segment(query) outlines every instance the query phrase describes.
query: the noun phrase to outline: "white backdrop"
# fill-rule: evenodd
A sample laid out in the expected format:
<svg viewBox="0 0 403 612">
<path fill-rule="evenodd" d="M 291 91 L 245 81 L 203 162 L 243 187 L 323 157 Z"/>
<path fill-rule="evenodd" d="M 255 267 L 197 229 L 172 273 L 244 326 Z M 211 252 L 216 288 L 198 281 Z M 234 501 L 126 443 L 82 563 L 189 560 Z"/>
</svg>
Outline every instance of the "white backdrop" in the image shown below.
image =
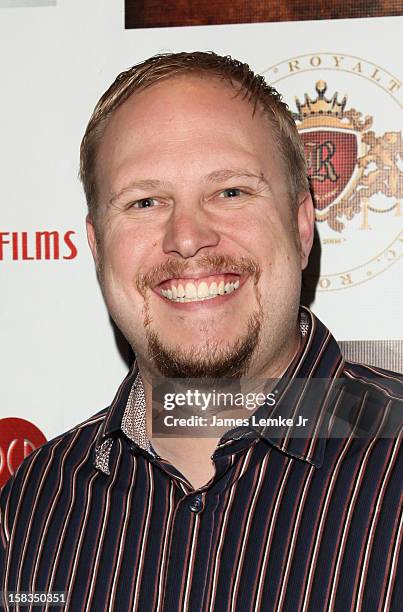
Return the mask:
<svg viewBox="0 0 403 612">
<path fill-rule="evenodd" d="M 270 83 L 276 81 L 292 106 L 296 95 L 303 101 L 305 92 L 314 98 L 316 80 L 326 78 L 329 97 L 337 90 L 340 97 L 347 94 L 349 105 L 374 118 L 373 129 L 377 136 L 401 129 L 402 93 L 399 83 L 388 94 L 386 76 L 401 78 L 403 18 L 391 18 L 133 30 L 124 30 L 123 4 L 104 0 L 58 0 L 57 5 L 23 8 L 0 8 L 1 90 L 0 107 L 1 142 L 0 227 L 2 241 L 1 278 L 1 417 L 20 417 L 35 423 L 49 439 L 107 406 L 127 368 L 119 354 L 97 282 L 85 235 L 85 200 L 77 177 L 79 144 L 87 122 L 98 97 L 121 70 L 157 52 L 201 49 L 231 55 L 249 63 L 257 72 L 265 72 Z M 359 230 L 362 217 L 357 216 L 340 236 L 332 233 L 327 223 L 320 223 L 321 234 L 344 239 L 337 246 L 330 240 L 322 246 L 326 267 L 322 275 L 336 274 L 351 267 L 362 268 L 365 278 L 346 287 L 318 293 L 312 310 L 327 324 L 339 340 L 400 339 L 402 326 L 401 261 L 387 267 L 385 258 L 397 259 L 402 249 L 401 220 L 394 212 L 370 217 L 371 230 Z M 36 232 L 58 231 L 60 259 L 55 259 L 52 244 L 48 261 L 42 244 L 42 259 L 26 259 L 37 256 Z M 334 54 L 348 58 L 345 68 L 337 72 L 324 64 Z M 291 75 L 287 61 L 298 58 L 307 71 Z M 369 74 L 375 64 L 385 81 L 381 85 Z M 326 72 L 320 72 L 317 59 L 309 66 L 310 58 L 319 56 Z M 361 76 L 352 61 L 361 57 Z M 394 256 L 385 248 L 393 242 Z M 376 268 L 372 273 L 368 262 L 372 259 Z M 71 244 L 63 240 L 67 231 Z"/>
</svg>

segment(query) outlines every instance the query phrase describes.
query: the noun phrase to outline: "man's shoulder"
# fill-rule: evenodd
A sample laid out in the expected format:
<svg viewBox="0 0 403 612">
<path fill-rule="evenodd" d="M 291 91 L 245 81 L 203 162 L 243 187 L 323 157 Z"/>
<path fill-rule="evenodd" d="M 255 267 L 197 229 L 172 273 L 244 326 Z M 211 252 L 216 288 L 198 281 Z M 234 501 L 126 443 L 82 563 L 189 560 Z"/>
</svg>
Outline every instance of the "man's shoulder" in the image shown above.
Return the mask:
<svg viewBox="0 0 403 612">
<path fill-rule="evenodd" d="M 342 376 L 343 381 L 341 386 L 342 398 L 336 411 L 339 425 L 344 423 L 352 426 L 356 436 L 366 438 L 367 440 L 378 439 L 383 446 L 392 446 L 399 437 L 403 422 L 403 376 L 398 373 L 369 365 L 347 361 L 344 365 Z M 336 424 L 334 432 L 338 431 Z"/>
<path fill-rule="evenodd" d="M 24 461 L 21 466 L 33 460 L 39 455 L 52 453 L 57 448 L 61 446 L 71 447 L 75 447 L 80 436 L 84 436 L 89 442 L 95 439 L 99 432 L 105 420 L 110 408 L 106 407 L 101 410 L 90 417 L 55 437 L 33 451 Z"/>
<path fill-rule="evenodd" d="M 366 364 L 359 363 L 346 360 L 344 365 L 343 372 L 344 377 L 352 381 L 354 381 L 366 391 L 375 393 L 399 402 L 403 402 L 403 374 Z"/>
<path fill-rule="evenodd" d="M 109 410 L 109 408 L 105 408 L 94 415 L 63 433 L 50 440 L 30 453 L 7 482 L 1 491 L 1 506 L 10 495 L 17 496 L 22 495 L 29 481 L 29 489 L 33 490 L 50 479 L 56 479 L 72 469 L 78 469 L 87 462 L 92 460 L 92 451 Z"/>
</svg>

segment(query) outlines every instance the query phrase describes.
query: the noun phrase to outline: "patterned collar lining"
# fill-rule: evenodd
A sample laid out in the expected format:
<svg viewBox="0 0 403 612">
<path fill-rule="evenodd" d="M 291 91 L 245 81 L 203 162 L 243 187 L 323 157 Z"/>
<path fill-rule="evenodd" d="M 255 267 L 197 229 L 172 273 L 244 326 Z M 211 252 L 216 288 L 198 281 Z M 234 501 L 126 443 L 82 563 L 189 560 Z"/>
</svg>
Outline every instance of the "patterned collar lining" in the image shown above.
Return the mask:
<svg viewBox="0 0 403 612">
<path fill-rule="evenodd" d="M 122 420 L 121 427 L 124 434 L 132 441 L 144 450 L 150 452 L 151 445 L 147 435 L 146 424 L 146 405 L 144 389 L 142 379 L 140 373 L 138 372 L 130 392 Z"/>
</svg>

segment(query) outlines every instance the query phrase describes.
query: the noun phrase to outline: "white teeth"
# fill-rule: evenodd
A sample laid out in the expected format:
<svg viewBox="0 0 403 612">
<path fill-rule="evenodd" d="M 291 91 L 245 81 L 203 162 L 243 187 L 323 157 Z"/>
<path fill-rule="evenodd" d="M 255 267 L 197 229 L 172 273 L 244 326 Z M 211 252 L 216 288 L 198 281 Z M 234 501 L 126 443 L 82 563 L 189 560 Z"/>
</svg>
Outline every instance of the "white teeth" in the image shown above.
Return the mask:
<svg viewBox="0 0 403 612">
<path fill-rule="evenodd" d="M 196 286 L 192 283 L 188 282 L 186 285 L 185 290 L 185 297 L 193 299 L 193 298 L 197 298 L 197 291 Z"/>
<path fill-rule="evenodd" d="M 197 288 L 197 297 L 200 298 L 204 298 L 209 296 L 209 289 L 207 284 L 204 280 L 203 282 L 201 282 Z"/>
<path fill-rule="evenodd" d="M 203 301 L 208 299 L 212 299 L 218 295 L 228 294 L 239 288 L 240 284 L 239 280 L 225 283 L 222 279 L 218 284 L 214 280 L 209 286 L 206 281 L 202 281 L 197 287 L 193 282 L 187 282 L 185 288 L 180 284 L 177 286 L 173 285 L 168 289 L 161 289 L 161 295 L 170 300 L 182 303 L 196 301 Z"/>
<path fill-rule="evenodd" d="M 218 288 L 217 283 L 213 281 L 210 286 L 209 291 L 210 296 L 216 296 L 218 293 Z"/>
</svg>

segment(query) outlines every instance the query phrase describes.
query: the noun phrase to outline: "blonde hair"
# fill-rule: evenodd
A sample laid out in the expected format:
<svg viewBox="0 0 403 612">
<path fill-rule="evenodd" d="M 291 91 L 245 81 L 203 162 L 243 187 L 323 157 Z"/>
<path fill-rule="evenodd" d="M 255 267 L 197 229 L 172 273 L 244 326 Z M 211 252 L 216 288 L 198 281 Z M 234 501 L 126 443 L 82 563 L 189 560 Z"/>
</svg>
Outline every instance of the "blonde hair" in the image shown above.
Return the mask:
<svg viewBox="0 0 403 612">
<path fill-rule="evenodd" d="M 258 105 L 262 108 L 269 120 L 285 166 L 291 202 L 296 203 L 299 195 L 309 191 L 306 163 L 303 146 L 290 110 L 277 91 L 266 83 L 262 76 L 254 73 L 247 64 L 234 59 L 229 56 L 220 56 L 213 52 L 182 52 L 156 55 L 136 65 L 121 73 L 101 97 L 92 114 L 81 143 L 80 154 L 80 169 L 79 174 L 85 193 L 90 217 L 94 223 L 96 219 L 97 203 L 96 164 L 98 146 L 110 117 L 130 96 L 164 79 L 187 73 L 209 75 L 220 78 L 229 83 L 252 104 L 255 112 Z"/>
</svg>

